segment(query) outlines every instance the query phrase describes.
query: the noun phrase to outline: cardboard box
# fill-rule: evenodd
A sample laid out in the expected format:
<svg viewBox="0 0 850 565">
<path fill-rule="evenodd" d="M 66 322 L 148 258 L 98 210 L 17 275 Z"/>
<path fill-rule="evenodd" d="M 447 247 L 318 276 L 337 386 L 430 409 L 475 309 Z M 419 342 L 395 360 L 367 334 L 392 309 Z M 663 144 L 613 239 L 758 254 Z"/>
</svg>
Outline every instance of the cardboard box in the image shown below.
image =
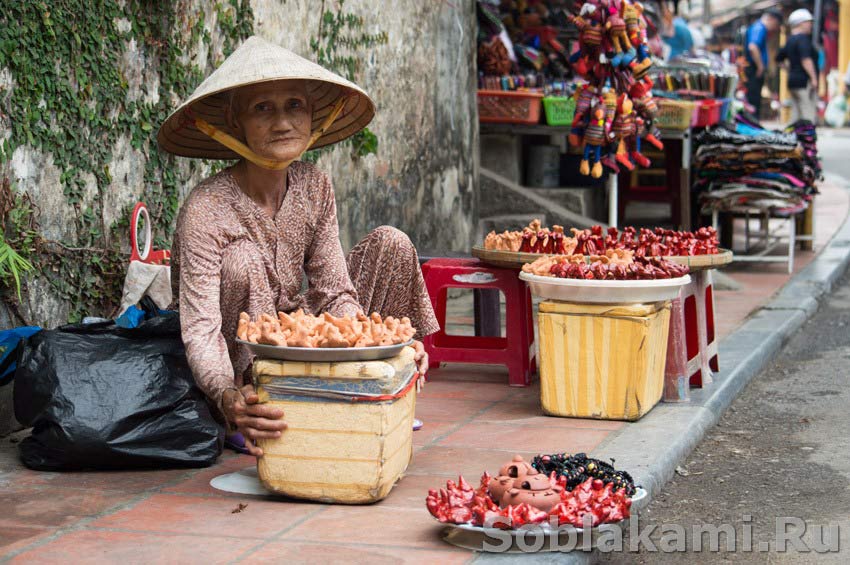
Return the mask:
<svg viewBox="0 0 850 565">
<path fill-rule="evenodd" d="M 539 318 L 541 401 L 544 412 L 548 415 L 602 419 L 637 420 L 649 411 L 662 397 L 670 314 L 670 302 L 642 305 L 596 305 L 546 301 L 539 305 Z"/>
</svg>

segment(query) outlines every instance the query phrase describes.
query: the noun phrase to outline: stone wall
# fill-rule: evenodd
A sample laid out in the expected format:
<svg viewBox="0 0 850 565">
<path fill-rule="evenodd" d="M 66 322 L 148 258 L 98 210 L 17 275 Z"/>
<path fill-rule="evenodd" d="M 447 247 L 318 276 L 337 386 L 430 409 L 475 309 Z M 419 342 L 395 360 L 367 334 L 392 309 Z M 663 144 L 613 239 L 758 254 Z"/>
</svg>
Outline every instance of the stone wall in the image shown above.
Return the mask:
<svg viewBox="0 0 850 565">
<path fill-rule="evenodd" d="M 373 228 L 386 223 L 406 231 L 420 248 L 467 249 L 472 242 L 477 216 L 478 149 L 475 53 L 475 4 L 473 0 L 436 1 L 400 0 L 379 3 L 372 0 L 346 0 L 345 10 L 363 16 L 367 33 L 387 32 L 387 43 L 370 49 L 357 82 L 375 98 L 379 112 L 370 127 L 380 140 L 377 154 L 353 160 L 347 147 L 337 149 L 321 157 L 318 166 L 331 173 L 335 184 L 343 245 L 348 249 Z M 54 164 L 52 156 L 27 147 L 18 147 L 3 172 L 14 180 L 17 190 L 29 192 L 39 207 L 41 228 L 45 236 L 57 240 L 74 240 L 74 210 L 66 203 L 59 177 L 62 173 Z M 309 40 L 318 30 L 321 6 L 333 0 L 252 0 L 256 34 L 310 57 Z M 112 149 L 112 185 L 100 194 L 93 178 L 87 185 L 85 199 L 102 199 L 104 227 L 110 225 L 126 206 L 136 201 L 144 191 L 145 151 L 155 151 L 154 146 L 137 151 L 122 137 Z M 20 309 L 28 322 L 50 327 L 65 322 L 69 310 L 41 280 L 29 281 L 28 295 Z M 145 52 L 132 41 L 122 59 L 130 90 L 127 96 L 159 96 L 156 84 L 151 84 Z M 204 9 L 206 26 L 212 27 L 216 14 L 211 1 L 197 1 L 195 7 Z M 0 68 L 0 95 L 15 88 L 15 77 Z M 205 168 L 192 175 L 183 196 L 204 176 Z M 0 325 L 18 325 L 0 308 Z M 0 141 L 9 134 L 0 119 Z M 177 166 L 187 170 L 185 160 L 179 158 Z"/>
<path fill-rule="evenodd" d="M 337 151 L 319 161 L 322 168 L 333 171 L 344 247 L 349 247 L 373 228 L 386 223 L 406 231 L 417 245 L 424 248 L 468 249 L 474 235 L 478 152 L 475 52 L 476 45 L 475 8 L 473 0 L 447 1 L 395 0 L 386 3 L 372 0 L 346 0 L 345 8 L 365 17 L 367 33 L 387 32 L 387 44 L 376 46 L 365 65 L 360 83 L 377 102 L 378 112 L 370 128 L 379 136 L 379 152 L 353 163 L 346 151 Z M 320 11 L 315 0 L 254 0 L 257 33 L 300 54 L 308 50 L 310 31 L 318 28 Z"/>
</svg>

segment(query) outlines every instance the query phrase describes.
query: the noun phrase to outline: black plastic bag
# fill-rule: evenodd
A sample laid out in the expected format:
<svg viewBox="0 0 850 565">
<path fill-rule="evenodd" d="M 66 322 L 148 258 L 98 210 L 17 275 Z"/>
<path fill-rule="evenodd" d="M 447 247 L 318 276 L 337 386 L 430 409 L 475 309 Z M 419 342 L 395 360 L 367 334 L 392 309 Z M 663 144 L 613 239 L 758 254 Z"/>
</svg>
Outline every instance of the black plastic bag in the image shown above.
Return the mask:
<svg viewBox="0 0 850 565">
<path fill-rule="evenodd" d="M 33 427 L 32 434 L 19 445 L 21 459 L 27 467 L 41 470 L 109 469 L 184 467 L 201 467 L 213 464 L 222 451 L 223 430 L 213 418 L 204 396 L 194 383 L 180 335 L 179 316 L 175 313 L 150 319 L 131 329 L 120 328 L 111 322 L 87 325 L 71 325 L 39 333 L 29 338 L 22 348 L 15 377 L 14 402 L 16 418 L 24 425 Z"/>
</svg>

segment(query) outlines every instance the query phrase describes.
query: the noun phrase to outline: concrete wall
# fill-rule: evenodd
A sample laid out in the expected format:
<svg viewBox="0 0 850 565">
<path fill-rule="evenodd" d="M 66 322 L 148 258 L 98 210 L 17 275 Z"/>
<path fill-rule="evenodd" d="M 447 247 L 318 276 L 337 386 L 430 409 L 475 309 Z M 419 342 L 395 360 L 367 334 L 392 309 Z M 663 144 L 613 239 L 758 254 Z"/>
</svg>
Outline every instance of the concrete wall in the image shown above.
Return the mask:
<svg viewBox="0 0 850 565">
<path fill-rule="evenodd" d="M 436 1 L 406 0 L 346 0 L 345 11 L 364 16 L 367 33 L 387 32 L 388 42 L 370 49 L 358 81 L 377 101 L 378 113 L 370 127 L 379 139 L 378 154 L 353 160 L 347 148 L 340 148 L 322 157 L 318 165 L 332 174 L 336 189 L 343 245 L 348 249 L 377 225 L 391 224 L 407 232 L 420 248 L 469 249 L 476 225 L 478 161 L 475 50 L 475 5 L 473 0 Z M 66 202 L 59 180 L 62 171 L 54 165 L 52 156 L 25 146 L 17 149 L 3 172 L 16 181 L 17 189 L 30 192 L 40 209 L 40 224 L 45 237 L 62 241 L 75 240 L 74 212 Z M 252 0 L 256 34 L 310 57 L 309 41 L 318 31 L 321 4 L 316 0 Z M 103 204 L 103 226 L 110 226 L 126 205 L 136 202 L 144 191 L 143 167 L 150 147 L 135 151 L 124 137 L 113 146 L 112 185 L 98 188 L 93 178 L 88 182 L 84 204 L 99 199 Z M 68 309 L 42 280 L 28 281 L 29 294 L 20 310 L 29 322 L 50 327 L 67 321 Z M 157 79 L 144 48 L 131 41 L 122 59 L 129 86 L 128 97 L 158 97 Z M 206 168 L 190 174 L 185 158 L 176 161 L 188 180 L 183 196 L 206 174 Z M 205 25 L 213 30 L 216 16 L 212 1 L 197 1 L 192 5 L 205 8 Z M 15 77 L 0 68 L 0 92 L 14 89 Z M 0 139 L 9 136 L 8 124 L 0 118 Z M 0 307 L 0 322 L 5 327 L 14 324 Z M 198 46 L 202 62 L 208 49 Z M 213 44 L 221 41 L 213 34 Z"/>
<path fill-rule="evenodd" d="M 475 8 L 473 0 L 446 1 L 396 0 L 378 3 L 373 0 L 346 0 L 345 8 L 365 17 L 367 33 L 387 32 L 388 43 L 374 48 L 359 82 L 377 101 L 378 113 L 370 128 L 379 136 L 379 152 L 353 163 L 346 151 L 340 150 L 319 162 L 324 169 L 333 171 L 340 216 L 343 244 L 348 248 L 372 228 L 387 222 L 407 232 L 416 244 L 425 248 L 469 249 L 475 226 L 478 147 L 475 52 Z M 309 38 L 318 29 L 320 12 L 315 0 L 286 1 L 260 0 L 252 2 L 259 34 L 298 53 L 308 52 Z M 293 26 L 311 33 L 292 33 Z"/>
</svg>

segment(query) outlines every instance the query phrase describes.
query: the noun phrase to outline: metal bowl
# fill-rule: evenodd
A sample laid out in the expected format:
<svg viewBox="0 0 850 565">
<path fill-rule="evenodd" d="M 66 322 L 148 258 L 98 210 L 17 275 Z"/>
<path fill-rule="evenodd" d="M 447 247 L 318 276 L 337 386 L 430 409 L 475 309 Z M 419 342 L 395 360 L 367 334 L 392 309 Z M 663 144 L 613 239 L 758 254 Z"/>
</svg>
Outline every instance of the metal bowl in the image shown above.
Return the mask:
<svg viewBox="0 0 850 565">
<path fill-rule="evenodd" d="M 339 348 L 323 348 L 285 347 L 253 343 L 238 339 L 237 343 L 244 345 L 260 358 L 306 362 L 318 362 L 322 363 L 352 361 L 380 360 L 394 357 L 399 354 L 404 347 L 412 345 L 412 340 L 401 344 L 386 346 Z"/>
</svg>

